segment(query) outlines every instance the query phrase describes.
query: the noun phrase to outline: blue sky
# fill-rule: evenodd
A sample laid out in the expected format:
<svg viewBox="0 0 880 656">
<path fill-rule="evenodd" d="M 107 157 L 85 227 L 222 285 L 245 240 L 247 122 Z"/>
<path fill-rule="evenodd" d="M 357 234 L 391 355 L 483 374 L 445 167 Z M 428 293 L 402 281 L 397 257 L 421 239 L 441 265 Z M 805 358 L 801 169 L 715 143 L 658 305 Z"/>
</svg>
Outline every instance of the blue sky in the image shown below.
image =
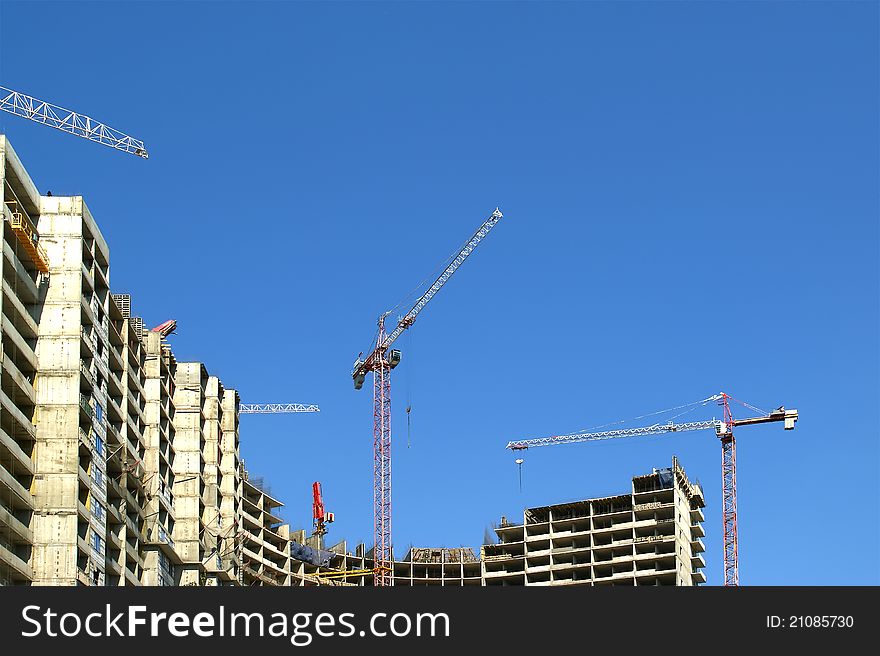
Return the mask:
<svg viewBox="0 0 880 656">
<path fill-rule="evenodd" d="M 491 522 L 519 515 L 523 507 L 623 492 L 631 477 L 669 464 L 674 453 L 706 490 L 707 574 L 710 585 L 721 582 L 720 445 L 709 431 L 526 451 L 521 493 L 508 440 L 587 428 L 700 399 L 722 390 L 763 408 L 796 407 L 802 416 L 793 433 L 771 424 L 738 431 L 740 574 L 743 584 L 880 584 L 878 390 L 878 3 L 149 3 L 4 3 L 0 9 L 0 81 L 8 86 L 94 116 L 145 141 L 152 157 L 146 162 L 2 113 L 0 122 L 43 193 L 84 195 L 111 247 L 111 286 L 134 295 L 134 308 L 151 326 L 175 317 L 180 333 L 171 338 L 179 360 L 201 360 L 245 401 L 319 402 L 318 415 L 243 417 L 242 453 L 251 472 L 266 477 L 292 525 L 310 526 L 310 483 L 322 480 L 328 510 L 337 513 L 329 537 L 372 543 L 371 392 L 354 392 L 348 371 L 358 351 L 367 349 L 379 313 L 395 304 L 457 247 L 498 204 L 506 217 L 400 341 L 404 361 L 394 374 L 394 536 L 398 555 L 408 547 L 478 545 Z M 405 401 L 413 404 L 411 446 L 406 446 Z"/>
</svg>

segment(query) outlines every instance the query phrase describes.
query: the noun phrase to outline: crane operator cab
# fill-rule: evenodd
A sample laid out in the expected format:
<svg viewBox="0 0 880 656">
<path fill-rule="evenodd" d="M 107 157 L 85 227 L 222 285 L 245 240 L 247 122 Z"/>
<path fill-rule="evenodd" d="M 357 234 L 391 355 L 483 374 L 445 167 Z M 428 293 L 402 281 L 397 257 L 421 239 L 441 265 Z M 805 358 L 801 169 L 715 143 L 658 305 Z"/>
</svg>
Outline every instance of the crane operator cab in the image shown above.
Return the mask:
<svg viewBox="0 0 880 656">
<path fill-rule="evenodd" d="M 359 355 L 354 364 L 352 376 L 354 381 L 354 386 L 356 390 L 361 390 L 365 381 L 366 371 L 360 369 L 364 362 Z M 386 353 L 385 359 L 391 369 L 395 368 L 401 362 L 401 351 L 397 349 L 389 349 Z"/>
</svg>

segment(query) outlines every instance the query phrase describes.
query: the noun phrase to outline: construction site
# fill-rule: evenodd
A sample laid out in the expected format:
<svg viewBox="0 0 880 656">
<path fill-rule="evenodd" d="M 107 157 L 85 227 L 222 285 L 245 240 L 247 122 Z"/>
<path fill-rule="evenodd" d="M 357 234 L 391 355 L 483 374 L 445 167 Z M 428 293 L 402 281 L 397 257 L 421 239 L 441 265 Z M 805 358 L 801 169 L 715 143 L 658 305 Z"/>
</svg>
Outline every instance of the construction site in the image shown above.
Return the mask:
<svg viewBox="0 0 880 656">
<path fill-rule="evenodd" d="M 0 137 L 0 176 L 3 192 L 2 388 L 0 392 L 0 585 L 71 586 L 565 586 L 577 585 L 694 586 L 706 583 L 704 492 L 674 455 L 619 483 L 617 494 L 522 509 L 522 516 L 493 518 L 494 536 L 479 547 L 418 546 L 395 552 L 392 531 L 391 378 L 402 357 L 396 341 L 504 217 L 496 207 L 399 317 L 381 313 L 370 352 L 358 355 L 350 374 L 356 391 L 373 375 L 372 448 L 373 506 L 373 543 L 352 544 L 328 534 L 336 516 L 325 507 L 321 482 L 312 485 L 312 527 L 290 526 L 280 514 L 286 502 L 273 496 L 267 482 L 249 471 L 242 459 L 240 417 L 244 414 L 319 412 L 319 406 L 299 403 L 243 403 L 232 381 L 221 381 L 203 361 L 178 361 L 168 338 L 178 329 L 175 319 L 149 323 L 137 314 L 137 294 L 111 287 L 111 249 L 83 197 L 40 194 L 21 158 L 4 135 Z M 772 422 L 793 430 L 798 411 L 782 407 L 766 412 L 722 392 L 672 410 L 718 408 L 722 418 L 678 423 L 672 419 L 639 427 L 520 439 L 506 443 L 521 468 L 524 449 L 692 431 L 713 431 L 721 444 L 722 534 L 724 586 L 739 585 L 735 428 Z M 0 86 L 0 110 L 117 150 L 111 155 L 149 158 L 145 143 L 85 116 Z"/>
</svg>

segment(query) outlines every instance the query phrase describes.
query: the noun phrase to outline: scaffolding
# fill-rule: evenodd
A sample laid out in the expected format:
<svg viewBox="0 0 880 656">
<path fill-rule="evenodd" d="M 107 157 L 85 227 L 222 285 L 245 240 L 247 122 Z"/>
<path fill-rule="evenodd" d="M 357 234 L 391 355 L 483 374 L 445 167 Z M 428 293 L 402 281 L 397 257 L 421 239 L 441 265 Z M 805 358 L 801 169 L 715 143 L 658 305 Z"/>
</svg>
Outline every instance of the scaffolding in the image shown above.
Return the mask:
<svg viewBox="0 0 880 656">
<path fill-rule="evenodd" d="M 45 250 L 39 242 L 39 235 L 29 218 L 23 211 L 16 200 L 7 200 L 5 204 L 10 214 L 9 222 L 13 232 L 22 246 L 28 254 L 36 269 L 43 274 L 49 274 L 49 265 L 48 256 Z"/>
</svg>

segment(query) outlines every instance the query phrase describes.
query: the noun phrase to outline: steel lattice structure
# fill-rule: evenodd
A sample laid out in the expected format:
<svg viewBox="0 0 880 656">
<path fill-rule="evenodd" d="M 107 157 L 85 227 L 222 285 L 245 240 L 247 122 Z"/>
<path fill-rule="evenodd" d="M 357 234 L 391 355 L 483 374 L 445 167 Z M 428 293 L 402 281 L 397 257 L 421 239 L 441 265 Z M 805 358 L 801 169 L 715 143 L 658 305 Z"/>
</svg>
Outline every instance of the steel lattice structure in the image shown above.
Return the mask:
<svg viewBox="0 0 880 656">
<path fill-rule="evenodd" d="M 481 226 L 431 286 L 417 301 L 404 317 L 399 320 L 397 326 L 386 338 L 379 348 L 386 349 L 410 326 L 414 323 L 417 316 L 430 300 L 434 297 L 477 246 L 503 217 L 501 210 L 497 208 Z"/>
<path fill-rule="evenodd" d="M 147 159 L 148 155 L 144 142 L 87 116 L 35 98 L 0 85 L 0 109 L 7 112 L 104 145 L 128 153 Z"/>
<path fill-rule="evenodd" d="M 725 430 L 719 434 L 722 447 L 722 505 L 724 586 L 739 586 L 738 567 L 737 495 L 736 490 L 736 446 L 733 431 L 734 421 L 729 405 L 729 398 L 728 394 L 722 394 L 721 406 L 723 406 Z"/>
<path fill-rule="evenodd" d="M 320 410 L 319 406 L 314 404 L 282 403 L 253 404 L 239 403 L 239 414 L 263 414 L 286 413 L 319 412 Z"/>
<path fill-rule="evenodd" d="M 682 432 L 709 429 L 716 429 L 723 423 L 715 419 L 711 420 L 676 424 L 671 421 L 665 424 L 654 424 L 650 426 L 630 429 L 624 429 L 596 432 L 587 432 L 508 442 L 506 448 L 513 450 L 520 450 L 545 446 L 593 441 L 599 441 L 618 438 L 653 435 L 674 432 Z"/>
<path fill-rule="evenodd" d="M 721 442 L 722 450 L 722 505 L 724 586 L 739 586 L 736 473 L 736 446 L 732 428 L 739 426 L 782 421 L 786 430 L 793 429 L 798 417 L 798 410 L 787 410 L 782 407 L 763 416 L 743 419 L 734 419 L 730 409 L 731 396 L 722 392 L 693 405 L 716 401 L 723 409 L 723 420 L 715 419 L 677 424 L 673 422 L 629 429 L 620 429 L 597 432 L 584 432 L 507 442 L 507 448 L 515 451 L 538 447 L 669 433 L 714 429 Z"/>
<path fill-rule="evenodd" d="M 391 464 L 392 435 L 391 430 L 391 371 L 399 362 L 400 352 L 390 348 L 397 338 L 414 323 L 418 315 L 432 298 L 437 294 L 503 216 L 497 207 L 460 250 L 428 289 L 419 298 L 407 313 L 399 319 L 391 333 L 386 334 L 385 320 L 389 313 L 384 313 L 379 319 L 378 333 L 375 347 L 364 360 L 358 358 L 351 374 L 357 390 L 362 388 L 367 373 L 373 372 L 373 432 L 374 454 L 373 464 L 374 484 L 373 494 L 374 516 L 374 585 L 379 586 L 389 586 L 394 583 L 391 568 L 393 557 L 391 525 L 392 507 Z"/>
<path fill-rule="evenodd" d="M 391 523 L 392 517 L 391 494 L 391 392 L 390 385 L 391 363 L 384 356 L 380 356 L 373 370 L 374 380 L 374 397 L 373 402 L 374 414 L 373 425 L 374 453 L 373 470 L 374 484 L 373 495 L 374 517 L 374 566 L 375 570 L 374 585 L 379 586 L 389 586 L 393 584 Z M 384 319 L 380 319 L 377 344 L 381 345 L 385 336 Z"/>
</svg>

